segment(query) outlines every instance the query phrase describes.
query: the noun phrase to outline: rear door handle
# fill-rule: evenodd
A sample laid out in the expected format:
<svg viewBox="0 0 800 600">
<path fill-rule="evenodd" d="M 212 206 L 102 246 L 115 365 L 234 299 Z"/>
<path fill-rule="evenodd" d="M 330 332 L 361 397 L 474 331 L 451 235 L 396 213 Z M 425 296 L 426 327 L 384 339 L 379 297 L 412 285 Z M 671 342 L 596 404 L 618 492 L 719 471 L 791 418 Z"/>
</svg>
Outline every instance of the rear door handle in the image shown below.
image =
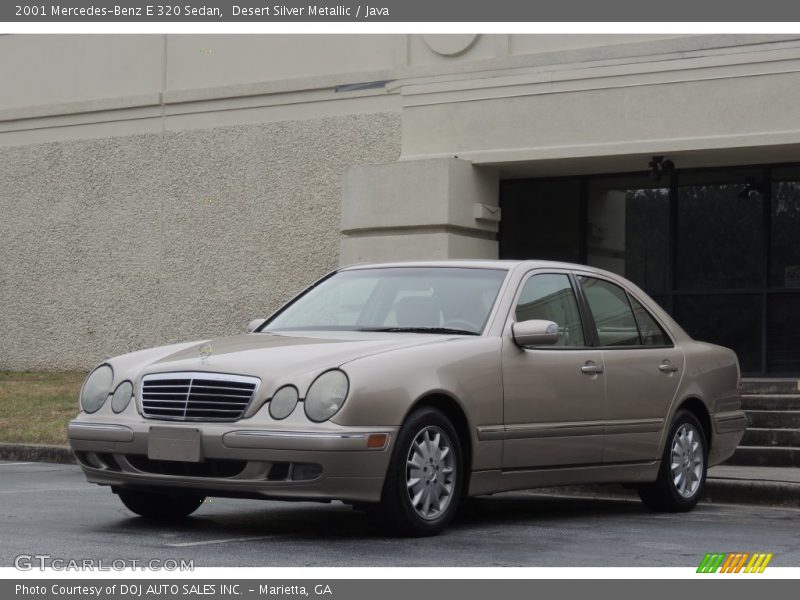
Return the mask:
<svg viewBox="0 0 800 600">
<path fill-rule="evenodd" d="M 582 373 L 591 375 L 594 374 L 599 374 L 603 372 L 603 366 L 596 363 L 592 361 L 587 361 L 581 368 Z"/>
<path fill-rule="evenodd" d="M 669 360 L 664 360 L 659 366 L 659 370 L 665 373 L 670 373 L 678 371 L 678 367 L 670 362 Z"/>
</svg>

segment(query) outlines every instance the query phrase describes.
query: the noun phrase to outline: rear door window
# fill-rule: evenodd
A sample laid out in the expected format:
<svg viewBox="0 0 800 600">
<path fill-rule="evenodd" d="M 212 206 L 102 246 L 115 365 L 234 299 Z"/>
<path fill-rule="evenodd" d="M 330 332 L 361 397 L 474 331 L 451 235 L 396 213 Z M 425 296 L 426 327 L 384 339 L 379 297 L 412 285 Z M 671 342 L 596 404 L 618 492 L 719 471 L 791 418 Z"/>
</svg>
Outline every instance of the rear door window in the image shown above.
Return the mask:
<svg viewBox="0 0 800 600">
<path fill-rule="evenodd" d="M 600 346 L 610 347 L 621 346 L 637 346 L 642 344 L 636 320 L 626 292 L 620 287 L 606 280 L 585 276 L 578 276 L 579 281 L 588 305 L 592 313 Z"/>
<path fill-rule="evenodd" d="M 633 297 L 629 296 L 631 304 L 637 323 L 640 333 L 641 341 L 644 346 L 664 346 L 671 345 L 671 341 L 663 329 L 649 312 Z"/>
</svg>

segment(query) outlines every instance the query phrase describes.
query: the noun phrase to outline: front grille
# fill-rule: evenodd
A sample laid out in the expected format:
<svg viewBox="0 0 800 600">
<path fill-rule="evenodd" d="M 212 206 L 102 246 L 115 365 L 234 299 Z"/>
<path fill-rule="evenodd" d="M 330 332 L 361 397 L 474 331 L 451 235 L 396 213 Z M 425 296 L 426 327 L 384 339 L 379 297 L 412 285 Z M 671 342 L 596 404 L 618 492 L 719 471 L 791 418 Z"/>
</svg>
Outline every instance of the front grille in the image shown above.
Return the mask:
<svg viewBox="0 0 800 600">
<path fill-rule="evenodd" d="M 144 376 L 142 383 L 141 403 L 143 415 L 149 418 L 167 420 L 198 421 L 231 421 L 241 419 L 260 382 L 257 378 L 224 374 L 206 373 L 163 373 Z"/>
</svg>

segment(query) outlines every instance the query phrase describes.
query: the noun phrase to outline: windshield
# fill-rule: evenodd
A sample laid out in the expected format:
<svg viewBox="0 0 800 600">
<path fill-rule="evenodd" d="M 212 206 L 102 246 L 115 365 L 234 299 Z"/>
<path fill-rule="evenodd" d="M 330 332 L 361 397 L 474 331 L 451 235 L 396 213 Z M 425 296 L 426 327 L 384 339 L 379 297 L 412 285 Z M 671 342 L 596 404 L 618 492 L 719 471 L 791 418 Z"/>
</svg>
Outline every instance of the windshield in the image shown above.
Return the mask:
<svg viewBox="0 0 800 600">
<path fill-rule="evenodd" d="M 448 267 L 434 267 L 412 268 L 390 268 L 362 269 L 341 271 L 326 279 L 298 298 L 270 321 L 259 331 L 266 332 L 297 330 L 391 331 L 405 331 L 425 333 L 450 333 L 478 335 L 482 332 L 506 274 L 506 270 Z"/>
</svg>

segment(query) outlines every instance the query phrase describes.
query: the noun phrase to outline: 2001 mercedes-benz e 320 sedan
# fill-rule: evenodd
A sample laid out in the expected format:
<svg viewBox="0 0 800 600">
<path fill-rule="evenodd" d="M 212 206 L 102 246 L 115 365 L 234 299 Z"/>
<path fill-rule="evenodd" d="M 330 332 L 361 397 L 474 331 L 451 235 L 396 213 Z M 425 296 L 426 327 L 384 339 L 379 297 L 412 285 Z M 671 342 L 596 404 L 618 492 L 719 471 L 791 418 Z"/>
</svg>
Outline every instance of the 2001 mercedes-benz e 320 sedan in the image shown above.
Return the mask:
<svg viewBox="0 0 800 600">
<path fill-rule="evenodd" d="M 743 434 L 746 420 L 740 409 L 738 361 L 732 350 L 692 340 L 658 305 L 633 284 L 614 274 L 578 265 L 535 261 L 444 261 L 345 267 L 319 280 L 269 318 L 251 322 L 246 334 L 143 350 L 106 360 L 89 375 L 80 393 L 81 414 L 68 425 L 70 442 L 89 481 L 110 487 L 130 510 L 147 518 L 181 517 L 196 511 L 206 496 L 338 500 L 378 511 L 400 532 L 419 536 L 438 532 L 450 521 L 463 497 L 509 490 L 591 482 L 621 482 L 636 485 L 645 504 L 655 510 L 680 511 L 693 508 L 702 491 L 707 467 L 729 458 Z"/>
</svg>

